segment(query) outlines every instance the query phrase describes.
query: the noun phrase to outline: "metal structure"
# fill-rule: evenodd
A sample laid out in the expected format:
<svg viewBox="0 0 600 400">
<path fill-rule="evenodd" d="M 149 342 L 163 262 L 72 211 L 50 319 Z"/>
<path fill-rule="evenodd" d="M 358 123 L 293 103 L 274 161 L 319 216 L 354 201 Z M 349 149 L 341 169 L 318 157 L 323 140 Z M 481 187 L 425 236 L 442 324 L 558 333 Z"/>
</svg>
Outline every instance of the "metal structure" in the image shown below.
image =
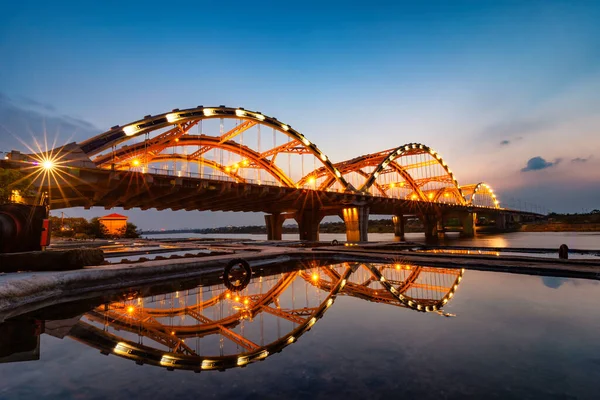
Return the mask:
<svg viewBox="0 0 600 400">
<path fill-rule="evenodd" d="M 303 269 L 254 279 L 243 291 L 232 291 L 221 284 L 143 298 L 133 297 L 101 306 L 88 313 L 71 329 L 69 336 L 78 341 L 99 349 L 106 354 L 113 354 L 139 363 L 161 366 L 169 369 L 202 370 L 222 370 L 239 367 L 263 360 L 295 342 L 318 322 L 339 296 L 348 296 L 423 312 L 438 312 L 454 296 L 465 270 L 436 268 L 399 264 L 378 264 L 348 263 L 320 266 L 312 262 Z"/>
<path fill-rule="evenodd" d="M 123 126 L 115 126 L 108 131 L 82 142 L 31 155 L 24 155 L 14 152 L 0 162 L 1 167 L 41 170 L 34 178 L 38 186 L 47 188 L 53 208 L 102 206 L 111 207 L 265 212 L 270 239 L 280 239 L 282 222 L 287 218 L 295 218 L 300 227 L 301 239 L 318 240 L 318 223 L 326 215 L 339 215 L 347 224 L 349 241 L 365 241 L 367 236 L 368 214 L 415 215 L 423 221 L 426 235 L 431 238 L 444 231 L 444 219 L 459 218 L 463 235 L 473 236 L 476 213 L 489 213 L 502 230 L 510 219 L 523 216 L 535 218 L 535 214 L 501 208 L 498 198 L 486 183 L 462 186 L 440 154 L 424 144 L 410 143 L 391 149 L 335 163 L 304 135 L 287 124 L 258 112 L 241 108 L 201 106 L 144 118 Z"/>
</svg>

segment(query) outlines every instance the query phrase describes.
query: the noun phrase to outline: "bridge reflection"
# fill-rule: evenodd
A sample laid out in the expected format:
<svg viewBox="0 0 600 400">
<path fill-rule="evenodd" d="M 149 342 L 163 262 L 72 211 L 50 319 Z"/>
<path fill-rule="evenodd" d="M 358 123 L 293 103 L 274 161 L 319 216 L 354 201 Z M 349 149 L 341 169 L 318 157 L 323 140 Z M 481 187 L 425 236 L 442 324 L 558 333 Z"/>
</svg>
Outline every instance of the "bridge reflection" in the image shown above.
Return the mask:
<svg viewBox="0 0 600 400">
<path fill-rule="evenodd" d="M 144 295 L 136 291 L 123 295 L 116 301 L 105 302 L 73 320 L 66 335 L 79 342 L 97 349 L 104 354 L 112 354 L 138 363 L 199 372 L 203 370 L 223 370 L 243 366 L 265 359 L 297 341 L 316 324 L 341 297 L 350 297 L 422 312 L 439 312 L 452 299 L 462 279 L 464 270 L 426 267 L 397 263 L 393 264 L 345 263 L 322 265 L 314 260 L 300 265 L 295 269 L 270 275 L 254 276 L 244 287 L 232 286 L 224 275 L 221 281 L 172 292 Z"/>
</svg>

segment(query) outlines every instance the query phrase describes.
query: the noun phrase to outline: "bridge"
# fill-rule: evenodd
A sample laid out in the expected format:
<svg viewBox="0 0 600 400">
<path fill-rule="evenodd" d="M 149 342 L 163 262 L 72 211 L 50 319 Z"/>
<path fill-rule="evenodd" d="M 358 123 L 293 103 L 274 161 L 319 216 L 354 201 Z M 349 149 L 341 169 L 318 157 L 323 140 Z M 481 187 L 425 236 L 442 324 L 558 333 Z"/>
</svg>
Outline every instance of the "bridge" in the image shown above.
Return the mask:
<svg viewBox="0 0 600 400">
<path fill-rule="evenodd" d="M 473 237 L 477 218 L 492 221 L 500 231 L 521 219 L 533 219 L 542 215 L 503 208 L 490 185 L 484 182 L 462 185 L 439 153 L 422 143 L 407 143 L 391 149 L 335 163 L 304 135 L 287 124 L 258 112 L 241 108 L 200 106 L 144 118 L 122 126 L 118 126 L 82 142 L 25 154 L 13 150 L 1 163 L 0 167 L 25 170 L 39 192 L 47 192 L 52 209 L 95 206 L 152 209 L 264 212 L 269 240 L 281 240 L 284 220 L 295 219 L 299 226 L 301 240 L 319 240 L 319 223 L 327 215 L 337 215 L 345 221 L 348 241 L 367 241 L 368 215 L 391 215 L 394 223 L 396 237 L 403 240 L 405 219 L 418 217 L 423 223 L 426 237 L 432 239 L 448 231 L 459 231 L 464 236 Z"/>
<path fill-rule="evenodd" d="M 375 303 L 407 309 L 422 313 L 436 313 L 451 316 L 441 310 L 454 296 L 464 275 L 464 270 L 397 264 L 347 263 L 324 265 L 311 261 L 291 270 L 278 274 L 264 273 L 242 287 L 231 289 L 217 280 L 188 288 L 183 287 L 174 292 L 160 292 L 136 291 L 122 295 L 120 299 L 97 306 L 78 319 L 68 332 L 70 338 L 100 351 L 142 364 L 158 366 L 172 370 L 212 371 L 243 367 L 263 360 L 295 343 L 324 317 L 340 296 L 349 296 Z"/>
</svg>

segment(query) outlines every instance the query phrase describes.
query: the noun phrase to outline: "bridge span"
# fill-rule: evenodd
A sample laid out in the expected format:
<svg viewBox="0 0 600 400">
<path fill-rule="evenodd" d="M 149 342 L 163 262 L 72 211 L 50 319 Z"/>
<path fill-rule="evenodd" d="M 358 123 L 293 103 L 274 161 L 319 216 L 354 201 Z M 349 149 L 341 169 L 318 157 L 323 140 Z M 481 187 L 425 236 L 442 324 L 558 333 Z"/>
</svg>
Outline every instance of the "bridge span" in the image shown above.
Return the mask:
<svg viewBox="0 0 600 400">
<path fill-rule="evenodd" d="M 283 222 L 290 217 L 297 220 L 302 240 L 318 240 L 319 224 L 325 215 L 338 215 L 345 221 L 348 241 L 366 241 L 369 215 L 392 215 L 396 235 L 400 240 L 404 235 L 404 221 L 407 216 L 420 218 L 429 239 L 452 228 L 465 236 L 474 236 L 477 217 L 495 222 L 498 229 L 504 229 L 515 220 L 537 218 L 537 214 L 502 208 L 492 188 L 485 182 L 461 186 L 453 172 L 438 153 L 424 144 L 413 143 L 335 163 L 312 142 L 289 125 L 261 113 L 238 108 L 201 106 L 144 118 L 124 126 L 115 126 L 108 131 L 82 142 L 25 154 L 15 151 L 0 163 L 0 167 L 25 170 L 37 190 L 48 192 L 52 208 L 103 206 L 108 209 L 115 207 L 151 209 L 264 212 L 269 239 L 280 240 Z"/>
</svg>

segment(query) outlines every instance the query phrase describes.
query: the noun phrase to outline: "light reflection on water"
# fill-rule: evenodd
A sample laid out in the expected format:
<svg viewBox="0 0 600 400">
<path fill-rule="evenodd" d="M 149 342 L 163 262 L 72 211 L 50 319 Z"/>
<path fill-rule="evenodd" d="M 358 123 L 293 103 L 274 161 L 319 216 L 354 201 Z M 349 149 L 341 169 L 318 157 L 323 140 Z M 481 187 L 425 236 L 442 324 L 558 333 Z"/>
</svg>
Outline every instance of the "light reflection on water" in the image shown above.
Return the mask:
<svg viewBox="0 0 600 400">
<path fill-rule="evenodd" d="M 545 248 L 556 249 L 562 244 L 566 244 L 570 249 L 583 249 L 600 250 L 600 232 L 512 232 L 500 234 L 480 234 L 473 238 L 460 238 L 458 234 L 448 234 L 439 243 L 443 245 L 476 246 L 487 247 Z M 162 234 L 145 236 L 149 239 L 174 238 L 211 238 L 234 239 L 267 240 L 266 234 L 200 234 L 182 233 L 180 234 Z M 394 237 L 392 233 L 368 233 L 369 241 L 393 241 Z M 320 240 L 328 242 L 334 240 L 345 241 L 347 235 L 343 234 L 320 233 Z M 406 241 L 425 242 L 424 233 L 406 233 Z M 298 234 L 283 234 L 283 240 L 298 241 Z"/>
<path fill-rule="evenodd" d="M 600 327 L 598 282 L 564 278 L 519 276 L 407 265 L 400 262 L 388 265 L 346 263 L 323 266 L 312 262 L 275 274 L 257 273 L 246 286 L 236 288 L 214 279 L 199 284 L 184 284 L 174 291 L 134 290 L 72 317 L 45 322 L 46 332 L 41 341 L 41 362 L 0 364 L 0 398 L 67 397 L 90 398 L 171 397 L 202 392 L 218 397 L 285 398 L 378 398 L 391 389 L 400 394 L 432 398 L 496 394 L 501 397 L 584 395 L 593 393 L 593 380 L 600 378 L 597 337 Z M 198 376 L 184 371 L 169 373 L 164 369 L 188 369 L 206 372 Z M 97 381 L 99 376 L 109 376 L 107 385 Z M 208 370 L 229 370 L 225 375 Z"/>
</svg>

